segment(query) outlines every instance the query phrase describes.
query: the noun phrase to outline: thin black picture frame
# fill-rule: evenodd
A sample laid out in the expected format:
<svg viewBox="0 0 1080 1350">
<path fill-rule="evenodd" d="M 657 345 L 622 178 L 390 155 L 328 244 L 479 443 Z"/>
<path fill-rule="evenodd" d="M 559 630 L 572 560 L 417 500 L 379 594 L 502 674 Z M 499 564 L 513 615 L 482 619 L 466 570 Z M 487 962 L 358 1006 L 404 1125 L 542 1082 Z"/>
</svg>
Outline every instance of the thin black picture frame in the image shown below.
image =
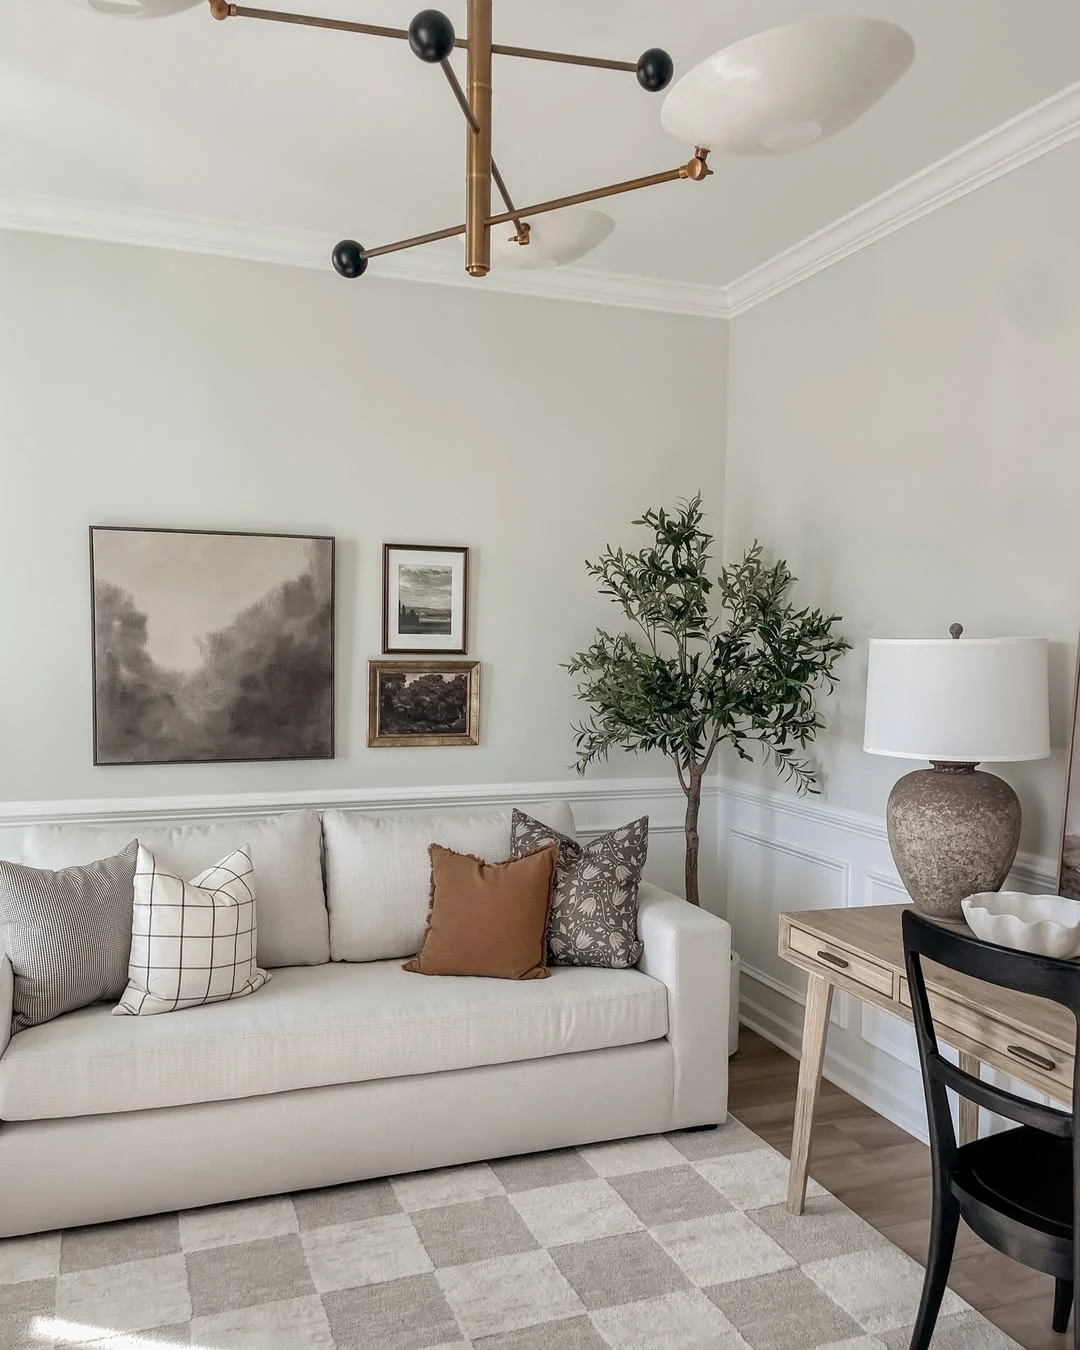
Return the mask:
<svg viewBox="0 0 1080 1350">
<path fill-rule="evenodd" d="M 336 601 L 337 581 L 336 536 L 286 532 L 233 530 L 91 524 L 88 528 L 89 562 L 92 737 L 92 762 L 95 767 L 124 768 L 182 764 L 201 765 L 316 761 L 321 762 L 336 759 L 337 715 L 337 628 Z M 330 717 L 329 752 L 325 755 L 279 755 L 236 758 L 162 759 L 130 761 L 102 760 L 99 756 L 98 729 L 98 663 L 97 659 L 94 536 L 98 533 L 149 533 L 177 535 L 303 540 L 307 542 L 328 544 L 330 549 Z"/>
<path fill-rule="evenodd" d="M 382 605 L 382 654 L 387 657 L 414 656 L 437 658 L 467 655 L 469 647 L 470 591 L 470 550 L 468 546 L 398 543 L 383 543 Z M 453 647 L 390 647 L 390 577 L 391 555 L 396 551 L 462 555 L 462 614 L 461 645 Z"/>
</svg>

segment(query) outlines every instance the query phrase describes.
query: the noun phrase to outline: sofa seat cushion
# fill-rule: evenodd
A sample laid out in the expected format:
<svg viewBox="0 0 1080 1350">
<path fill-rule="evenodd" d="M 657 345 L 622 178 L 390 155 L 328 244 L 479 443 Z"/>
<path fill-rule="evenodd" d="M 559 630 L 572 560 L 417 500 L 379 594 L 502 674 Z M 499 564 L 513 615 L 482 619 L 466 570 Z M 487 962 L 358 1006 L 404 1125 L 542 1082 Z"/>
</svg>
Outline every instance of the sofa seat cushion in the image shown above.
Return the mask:
<svg viewBox="0 0 1080 1350">
<path fill-rule="evenodd" d="M 90 1007 L 14 1035 L 0 1061 L 0 1121 L 30 1120 L 126 1112 L 524 1060 L 644 1042 L 667 1034 L 667 986 L 637 971 L 558 967 L 547 980 L 522 983 L 470 977 L 416 978 L 394 961 L 280 969 L 256 997 L 183 1010 L 158 1018 L 113 1018 L 107 1006 Z"/>
</svg>

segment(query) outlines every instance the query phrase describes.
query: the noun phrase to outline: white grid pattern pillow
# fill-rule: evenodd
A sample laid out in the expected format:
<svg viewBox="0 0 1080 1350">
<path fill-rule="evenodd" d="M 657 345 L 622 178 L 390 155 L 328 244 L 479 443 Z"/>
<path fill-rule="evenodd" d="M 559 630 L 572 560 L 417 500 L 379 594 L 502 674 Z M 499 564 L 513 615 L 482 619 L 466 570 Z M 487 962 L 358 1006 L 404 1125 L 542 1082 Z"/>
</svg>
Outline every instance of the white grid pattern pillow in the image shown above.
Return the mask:
<svg viewBox="0 0 1080 1350">
<path fill-rule="evenodd" d="M 161 869 L 150 851 L 140 844 L 135 871 L 132 940 L 127 989 L 113 1012 L 122 1015 L 154 1015 L 251 994 L 271 977 L 256 965 L 257 938 L 254 873 L 248 845 L 234 852 L 189 882 Z"/>
</svg>

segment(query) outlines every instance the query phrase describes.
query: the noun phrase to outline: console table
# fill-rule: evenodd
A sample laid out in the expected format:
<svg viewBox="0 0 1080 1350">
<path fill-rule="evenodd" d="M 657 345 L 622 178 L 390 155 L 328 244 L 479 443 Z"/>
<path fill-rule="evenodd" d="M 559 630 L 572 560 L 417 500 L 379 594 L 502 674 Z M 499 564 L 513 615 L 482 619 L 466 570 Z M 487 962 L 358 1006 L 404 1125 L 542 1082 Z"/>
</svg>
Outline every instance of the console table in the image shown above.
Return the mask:
<svg viewBox="0 0 1080 1350">
<path fill-rule="evenodd" d="M 780 915 L 779 954 L 808 974 L 808 982 L 787 1202 L 790 1213 L 801 1214 L 805 1203 L 812 1125 L 820 1081 L 833 991 L 839 989 L 911 1023 L 911 1006 L 903 955 L 901 917 L 906 905 L 814 910 Z M 984 1062 L 1056 1101 L 1071 1105 L 1075 1034 L 1073 1020 L 1064 1008 L 1037 997 L 1005 990 L 926 962 L 923 966 L 938 1038 L 959 1050 L 961 1068 L 977 1077 Z M 978 1107 L 960 1099 L 960 1142 L 968 1142 L 978 1136 Z"/>
</svg>

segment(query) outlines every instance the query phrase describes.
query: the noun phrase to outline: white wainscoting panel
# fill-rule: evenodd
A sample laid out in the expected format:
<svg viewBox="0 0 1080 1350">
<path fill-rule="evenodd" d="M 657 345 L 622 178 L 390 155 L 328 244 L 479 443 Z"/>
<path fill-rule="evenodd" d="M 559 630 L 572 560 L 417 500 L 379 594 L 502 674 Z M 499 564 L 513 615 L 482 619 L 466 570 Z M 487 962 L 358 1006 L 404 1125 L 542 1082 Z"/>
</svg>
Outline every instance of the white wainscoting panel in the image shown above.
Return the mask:
<svg viewBox="0 0 1080 1350">
<path fill-rule="evenodd" d="M 729 830 L 726 884 L 728 915 L 740 935 L 742 970 L 755 984 L 800 1007 L 805 1004 L 806 976 L 777 955 L 775 938 L 779 913 L 791 908 L 789 896 L 800 895 L 799 909 L 832 908 L 846 904 L 850 870 L 844 859 L 735 825 Z M 849 1012 L 844 997 L 837 997 L 831 1015 L 834 1024 L 845 1026 Z M 754 956 L 742 956 L 743 949 Z"/>
<path fill-rule="evenodd" d="M 778 916 L 783 912 L 847 905 L 857 906 L 905 903 L 907 898 L 892 863 L 884 820 L 808 799 L 727 782 L 719 786 L 718 873 L 725 885 L 724 911 L 732 924 L 734 946 L 742 960 L 741 1021 L 796 1057 L 800 1054 L 803 1014 L 803 982 L 796 971 L 777 956 Z M 919 1138 L 926 1139 L 926 1120 L 913 1033 L 905 1023 L 845 995 L 833 1001 L 846 1006 L 830 1027 L 824 1072 L 827 1078 Z M 1009 883 L 1020 891 L 1057 890 L 1055 861 L 1023 854 Z"/>
</svg>

